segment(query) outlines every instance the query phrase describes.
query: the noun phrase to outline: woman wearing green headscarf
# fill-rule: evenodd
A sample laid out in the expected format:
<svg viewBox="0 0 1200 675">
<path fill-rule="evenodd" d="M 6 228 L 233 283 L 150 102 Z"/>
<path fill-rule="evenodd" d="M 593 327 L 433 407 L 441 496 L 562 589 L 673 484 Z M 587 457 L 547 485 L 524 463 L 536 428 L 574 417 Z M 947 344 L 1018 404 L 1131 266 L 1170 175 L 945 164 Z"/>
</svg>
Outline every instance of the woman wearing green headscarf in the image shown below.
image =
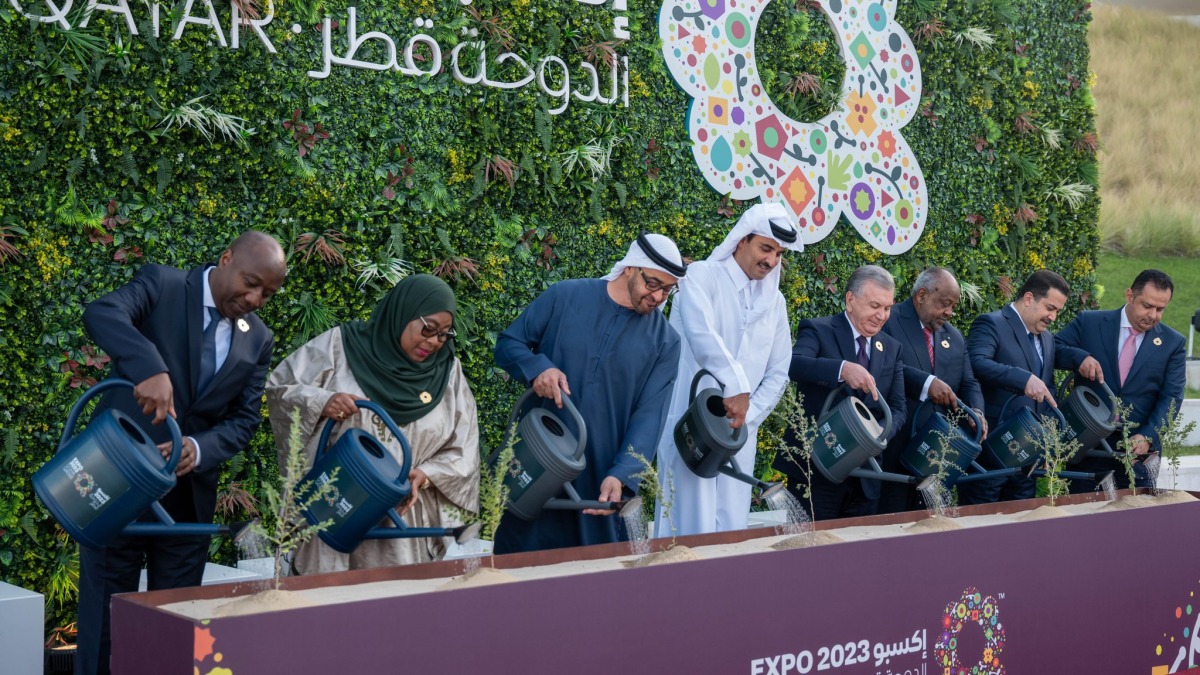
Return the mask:
<svg viewBox="0 0 1200 675">
<path fill-rule="evenodd" d="M 267 382 L 267 403 L 282 468 L 285 461 L 292 410 L 300 409 L 303 442 L 311 466 L 322 427 L 330 418 L 338 423 L 329 441 L 331 447 L 338 435 L 357 426 L 376 437 L 403 463 L 400 444 L 372 412 L 357 408 L 354 401 L 367 398 L 386 410 L 409 441 L 412 451 L 412 498 L 401 507 L 406 524 L 416 527 L 448 527 L 460 524 L 454 513 L 477 511 L 480 464 L 476 404 L 455 352 L 453 321 L 456 304 L 452 289 L 432 275 L 409 275 L 389 291 L 373 310 L 370 320 L 342 324 L 314 338 L 280 363 Z M 443 557 L 446 542 L 441 538 L 366 540 L 351 554 L 338 553 L 314 537 L 297 551 L 293 567 L 297 573 L 306 574 L 423 562 Z"/>
</svg>

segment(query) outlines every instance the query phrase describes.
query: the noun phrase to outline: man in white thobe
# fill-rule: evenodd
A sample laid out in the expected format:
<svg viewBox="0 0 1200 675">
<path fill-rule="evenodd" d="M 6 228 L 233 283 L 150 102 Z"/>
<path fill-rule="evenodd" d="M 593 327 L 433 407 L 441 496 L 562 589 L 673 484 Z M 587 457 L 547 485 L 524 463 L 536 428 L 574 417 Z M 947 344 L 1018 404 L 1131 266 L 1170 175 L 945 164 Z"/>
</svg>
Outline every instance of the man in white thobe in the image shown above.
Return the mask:
<svg viewBox="0 0 1200 675">
<path fill-rule="evenodd" d="M 754 471 L 757 429 L 778 403 L 788 381 L 791 345 L 785 300 L 779 290 L 782 254 L 787 250 L 802 251 L 803 244 L 783 205 L 759 204 L 748 210 L 721 244 L 706 259 L 692 264 L 674 302 L 669 322 L 681 336 L 681 355 L 670 409 L 657 452 L 657 466 L 662 495 L 658 502 L 655 537 L 746 529 L 751 495 L 751 485 L 722 474 L 714 478 L 700 478 L 687 467 L 675 445 L 673 429 L 690 404 L 690 388 L 694 375 L 702 369 L 712 374 L 700 382 L 700 389 L 715 386 L 713 378 L 722 384 L 726 415 L 732 428 L 747 427 L 747 442 L 733 459 L 744 473 Z"/>
</svg>

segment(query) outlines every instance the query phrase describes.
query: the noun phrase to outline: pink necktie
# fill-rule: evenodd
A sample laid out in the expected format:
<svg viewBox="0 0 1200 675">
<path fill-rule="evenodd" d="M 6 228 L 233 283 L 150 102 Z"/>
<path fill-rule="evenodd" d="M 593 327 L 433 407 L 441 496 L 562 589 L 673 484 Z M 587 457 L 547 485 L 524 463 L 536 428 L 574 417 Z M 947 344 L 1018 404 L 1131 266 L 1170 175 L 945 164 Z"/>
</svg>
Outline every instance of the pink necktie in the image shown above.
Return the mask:
<svg viewBox="0 0 1200 675">
<path fill-rule="evenodd" d="M 1129 333 L 1127 338 L 1124 342 L 1121 349 L 1118 360 L 1120 383 L 1123 386 L 1130 370 L 1136 354 L 1136 338 L 1140 333 L 1129 327 Z"/>
<path fill-rule="evenodd" d="M 925 337 L 931 368 L 932 371 L 935 367 L 934 360 L 934 352 L 932 338 L 932 331 L 925 327 L 922 328 Z"/>
</svg>

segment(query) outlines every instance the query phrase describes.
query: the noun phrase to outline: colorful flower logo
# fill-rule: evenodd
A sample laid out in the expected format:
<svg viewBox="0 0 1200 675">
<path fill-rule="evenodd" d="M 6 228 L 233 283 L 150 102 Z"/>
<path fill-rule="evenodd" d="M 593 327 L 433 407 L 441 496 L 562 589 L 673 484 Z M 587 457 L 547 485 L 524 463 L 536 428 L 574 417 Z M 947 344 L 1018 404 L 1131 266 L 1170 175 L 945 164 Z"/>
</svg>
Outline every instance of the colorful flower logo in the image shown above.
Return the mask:
<svg viewBox="0 0 1200 675">
<path fill-rule="evenodd" d="M 759 75 L 754 48 L 754 31 L 767 3 L 747 3 L 742 0 L 664 0 L 658 21 L 663 55 L 676 82 L 693 98 L 686 116 L 696 161 L 707 182 L 717 191 L 737 199 L 781 202 L 795 217 L 805 243 L 812 244 L 828 236 L 843 214 L 866 241 L 884 253 L 899 254 L 911 248 L 923 232 L 928 208 L 927 187 L 918 162 L 900 131 L 915 115 L 921 93 L 921 71 L 914 46 L 905 29 L 894 21 L 896 0 L 819 0 L 837 35 L 846 70 L 841 106 L 812 124 L 790 119 L 769 99 Z"/>
<path fill-rule="evenodd" d="M 976 588 L 967 588 L 959 599 L 949 602 L 941 620 L 942 632 L 934 649 L 934 662 L 936 667 L 941 667 L 944 675 L 1002 675 L 1006 672 L 1000 657 L 1005 644 L 1005 630 L 999 619 L 999 613 L 996 601 L 992 596 L 983 596 Z M 971 624 L 976 624 L 982 631 L 984 642 L 983 650 L 976 662 L 972 664 L 961 658 L 958 652 L 960 633 Z"/>
<path fill-rule="evenodd" d="M 91 474 L 85 471 L 79 471 L 74 475 L 73 482 L 75 488 L 81 497 L 86 497 L 90 495 L 95 488 L 95 481 Z"/>
</svg>

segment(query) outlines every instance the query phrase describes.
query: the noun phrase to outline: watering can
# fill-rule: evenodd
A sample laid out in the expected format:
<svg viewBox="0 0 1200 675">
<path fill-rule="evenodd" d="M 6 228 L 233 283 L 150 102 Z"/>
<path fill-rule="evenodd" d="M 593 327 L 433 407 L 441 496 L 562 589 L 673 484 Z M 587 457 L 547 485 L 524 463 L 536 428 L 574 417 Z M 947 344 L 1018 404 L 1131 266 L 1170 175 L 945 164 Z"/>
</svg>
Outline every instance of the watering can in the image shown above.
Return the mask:
<svg viewBox="0 0 1200 675">
<path fill-rule="evenodd" d="M 735 457 L 747 441 L 747 429 L 745 425 L 734 430 L 729 424 L 723 402 L 723 384 L 707 371 L 702 369 L 695 374 L 690 387 L 689 399 L 691 403 L 674 427 L 674 438 L 676 447 L 687 467 L 696 475 L 702 478 L 713 478 L 719 474 L 723 474 L 759 489 L 763 499 L 784 489 L 783 483 L 769 483 L 754 478 L 742 472 L 736 462 Z M 712 377 L 722 388 L 708 388 L 697 393 L 699 383 L 705 375 Z"/>
<path fill-rule="evenodd" d="M 928 397 L 915 411 L 910 441 L 899 458 L 902 465 L 917 477 L 936 476 L 939 470 L 934 461 L 938 455 L 934 448 L 940 448 L 944 438 L 947 442 L 954 459 L 945 463 L 943 481 L 947 488 L 954 486 L 961 475 L 967 472 L 982 450 L 980 443 L 983 435 L 983 424 L 975 411 L 959 401 L 958 406 L 973 421 L 975 429 L 972 439 L 960 427 L 952 429 L 946 416 L 935 409 L 930 409 L 932 402 Z M 920 422 L 922 415 L 927 409 L 931 410 L 924 421 Z"/>
<path fill-rule="evenodd" d="M 1066 440 L 1077 439 L 1081 446 L 1068 460 L 1068 464 L 1075 464 L 1090 456 L 1113 458 L 1115 454 L 1105 441 L 1118 426 L 1118 412 L 1111 403 L 1116 397 L 1107 384 L 1100 382 L 1080 383 L 1076 373 L 1072 373 L 1061 385 L 1058 392 L 1060 404 L 1067 427 L 1063 434 Z M 1101 392 L 1094 390 L 1098 386 Z"/>
<path fill-rule="evenodd" d="M 513 454 L 503 480 L 509 494 L 506 511 L 524 520 L 534 520 L 545 510 L 619 509 L 622 516 L 641 510 L 641 499 L 637 497 L 628 500 L 609 502 L 581 499 L 571 482 L 586 469 L 585 451 L 587 436 L 584 420 L 567 394 L 561 394 L 565 409 L 572 419 L 578 432 L 577 437 L 552 410 L 535 407 L 517 421 L 518 414 L 535 393 L 531 387 L 518 399 L 511 412 L 502 448 L 512 442 Z M 499 447 L 488 460 L 493 467 L 499 459 Z M 557 497 L 564 492 L 567 498 Z"/>
<path fill-rule="evenodd" d="M 327 448 L 334 420 L 327 420 L 321 432 L 313 466 L 305 476 L 299 498 L 303 504 L 307 494 L 325 484 L 332 482 L 334 486 L 327 498 L 314 501 L 303 510 L 304 517 L 313 526 L 329 520 L 330 525 L 318 534 L 322 541 L 338 552 L 351 553 L 363 540 L 432 537 L 453 537 L 461 544 L 475 538 L 480 528 L 479 523 L 451 528 L 410 528 L 395 510 L 395 506 L 409 498 L 412 492 L 409 476 L 412 453 L 407 439 L 384 409 L 371 401 L 357 400 L 355 405 L 375 413 L 401 445 L 404 465 L 399 463 L 379 440 L 362 429 L 352 428 L 342 434 L 332 448 Z M 376 526 L 386 516 L 395 527 Z"/>
<path fill-rule="evenodd" d="M 1031 408 L 1023 406 L 1011 416 L 1005 416 L 1009 406 L 1021 394 L 1014 394 L 1003 405 L 998 417 L 1000 421 L 995 429 L 991 430 L 987 439 L 983 445 L 983 451 L 979 456 L 979 463 L 988 469 L 999 470 L 1024 468 L 1036 463 L 1040 456 L 1035 443 L 1045 431 Z M 1060 429 L 1066 430 L 1068 424 L 1058 408 L 1050 408 L 1058 419 Z"/>
<path fill-rule="evenodd" d="M 95 385 L 76 401 L 68 415 L 56 455 L 34 473 L 32 481 L 36 493 L 55 519 L 71 537 L 83 545 L 95 548 L 106 546 L 115 536 L 207 536 L 223 534 L 238 535 L 250 524 L 176 523 L 158 501 L 174 488 L 176 481 L 175 471 L 182 451 L 181 433 L 173 416 L 165 418 L 172 444 L 171 456 L 165 460 L 149 435 L 127 413 L 110 408 L 93 417 L 83 432 L 75 435 L 75 426 L 85 405 L 101 392 L 120 387 L 134 388 L 132 381 L 111 377 Z M 160 522 L 135 522 L 148 508 Z"/>
<path fill-rule="evenodd" d="M 825 478 L 839 484 L 849 477 L 880 480 L 918 485 L 918 489 L 925 489 L 937 480 L 934 476 L 921 477 L 885 472 L 881 469 L 876 459 L 887 447 L 887 433 L 892 421 L 891 410 L 884 403 L 884 424 L 878 423 L 863 401 L 854 396 L 846 384 L 829 392 L 817 421 L 817 435 L 811 453 L 813 463 Z M 833 402 L 841 392 L 847 396 L 834 407 Z"/>
</svg>

